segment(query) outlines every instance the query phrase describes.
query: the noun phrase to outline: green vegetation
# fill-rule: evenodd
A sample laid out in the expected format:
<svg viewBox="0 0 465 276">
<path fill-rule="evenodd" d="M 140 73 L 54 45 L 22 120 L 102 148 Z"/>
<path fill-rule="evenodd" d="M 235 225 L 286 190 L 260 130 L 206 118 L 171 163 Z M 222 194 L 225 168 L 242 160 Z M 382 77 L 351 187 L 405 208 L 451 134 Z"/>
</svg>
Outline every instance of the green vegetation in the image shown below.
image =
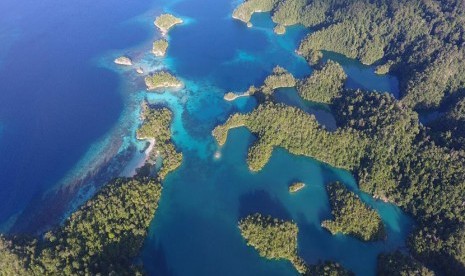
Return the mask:
<svg viewBox="0 0 465 276">
<path fill-rule="evenodd" d="M 431 125 L 431 127 L 435 132 L 434 138 L 436 139 L 439 144 L 458 150 L 465 149 L 465 98 L 462 98 L 452 105 L 452 107 L 446 113 L 435 120 Z"/>
<path fill-rule="evenodd" d="M 0 234 L 0 275 L 27 275 L 28 271 L 26 268 L 26 258 L 21 258 L 19 255 L 24 249 L 17 245 L 12 241 L 8 240 Z"/>
<path fill-rule="evenodd" d="M 292 107 L 267 102 L 249 114 L 242 115 L 238 114 L 232 115 L 225 124 L 214 129 L 213 134 L 219 144 L 221 145 L 225 144 L 229 130 L 235 128 L 245 126 L 254 134 L 258 136 L 258 140 L 249 150 L 247 159 L 249 167 L 252 171 L 259 171 L 265 166 L 271 156 L 272 152 L 275 147 L 281 147 L 296 155 L 300 155 L 311 156 L 322 161 L 341 168 L 352 169 L 359 164 L 362 156 L 367 147 L 367 141 L 365 137 L 351 130 L 339 130 L 335 132 L 329 132 L 320 127 L 314 116 L 310 115 L 299 109 Z"/>
<path fill-rule="evenodd" d="M 296 86 L 296 80 L 293 75 L 283 68 L 279 66 L 277 66 L 273 69 L 273 73 L 266 78 L 264 82 L 264 84 L 261 88 L 261 92 L 265 94 L 266 95 L 270 95 L 274 92 L 273 91 L 279 88 L 293 87 Z"/>
<path fill-rule="evenodd" d="M 271 74 L 264 79 L 264 84 L 260 87 L 251 86 L 246 92 L 239 94 L 234 93 L 230 92 L 225 95 L 225 100 L 232 101 L 239 97 L 255 95 L 258 98 L 264 98 L 265 100 L 269 100 L 271 96 L 272 96 L 276 89 L 283 88 L 295 87 L 297 85 L 297 81 L 292 74 L 285 69 L 279 66 L 276 66 Z"/>
<path fill-rule="evenodd" d="M 168 108 L 156 109 L 146 108 L 143 114 L 144 121 L 141 127 L 138 129 L 137 134 L 138 139 L 154 139 L 154 151 L 151 152 L 149 163 L 155 164 L 159 156 L 162 158 L 162 166 L 158 172 L 159 178 L 164 179 L 167 174 L 176 169 L 182 164 L 182 153 L 177 152 L 175 147 L 171 139 L 171 132 L 170 127 L 172 119 L 172 113 Z"/>
<path fill-rule="evenodd" d="M 347 77 L 342 67 L 337 63 L 332 61 L 328 61 L 321 69 L 315 70 L 311 76 L 304 80 L 299 82 L 297 86 L 297 90 L 300 96 L 304 99 L 311 101 L 330 104 L 336 96 L 337 98 L 341 94 L 343 87 L 345 81 Z"/>
<path fill-rule="evenodd" d="M 413 258 L 398 251 L 386 254 L 380 254 L 378 257 L 377 275 L 382 276 L 408 276 L 412 275 L 425 276 L 431 276 L 436 275 L 422 264 Z"/>
<path fill-rule="evenodd" d="M 465 4 L 460 1 L 436 0 L 404 0 L 382 1 L 360 0 L 356 1 L 348 0 L 249 0 L 240 5 L 234 13 L 235 17 L 247 22 L 254 11 L 270 11 L 274 22 L 279 25 L 286 26 L 300 24 L 316 30 L 303 39 L 298 50 L 311 63 L 316 63 L 321 55 L 322 50 L 340 53 L 348 57 L 357 59 L 366 64 L 382 63 L 377 72 L 382 73 L 390 72 L 399 76 L 404 104 L 416 109 L 434 109 L 445 103 L 458 92 L 465 88 Z"/>
<path fill-rule="evenodd" d="M 23 240 L 15 239 L 13 243 L 0 236 L 0 275 L 94 275 L 98 274 L 109 275 L 115 274 L 126 275 L 140 273 L 140 268 L 133 264 L 133 260 L 137 256 L 145 238 L 147 229 L 155 213 L 161 193 L 161 185 L 149 179 L 117 179 L 107 185 L 91 199 L 69 217 L 61 227 L 47 233 L 40 240 Z"/>
<path fill-rule="evenodd" d="M 291 193 L 295 193 L 301 190 L 306 187 L 305 183 L 299 182 L 295 182 L 297 183 L 292 183 L 289 187 L 289 192 Z"/>
<path fill-rule="evenodd" d="M 328 262 L 321 262 L 315 265 L 311 265 L 309 266 L 306 274 L 304 275 L 311 276 L 353 276 L 355 275 L 351 271 L 347 270 L 339 264 L 334 262 L 326 261 Z"/>
<path fill-rule="evenodd" d="M 246 217 L 239 222 L 239 228 L 243 237 L 247 241 L 247 245 L 251 246 L 257 250 L 261 257 L 273 260 L 278 260 L 282 259 L 289 260 L 300 274 L 311 276 L 351 276 L 355 274 L 345 269 L 337 263 L 329 262 L 319 263 L 315 265 L 308 265 L 298 256 L 297 249 L 297 244 L 298 228 L 296 224 L 290 221 L 281 220 L 267 216 L 263 216 L 259 214 L 255 214 Z"/>
<path fill-rule="evenodd" d="M 270 259 L 285 259 L 290 261 L 301 274 L 305 273 L 307 269 L 302 259 L 297 254 L 297 240 L 298 228 L 296 224 L 292 222 L 275 219 L 271 217 L 264 217 L 259 214 L 254 214 L 256 215 L 248 216 L 239 222 L 239 228 L 243 237 L 247 240 L 247 245 L 254 247 L 259 252 L 260 256 Z"/>
<path fill-rule="evenodd" d="M 145 77 L 145 83 L 147 87 L 148 90 L 154 90 L 162 88 L 177 88 L 182 86 L 182 82 L 179 80 L 174 76 L 168 72 L 164 71 L 159 71 L 150 76 Z"/>
<path fill-rule="evenodd" d="M 162 34 L 166 35 L 171 28 L 176 25 L 179 24 L 183 23 L 183 20 L 174 16 L 170 14 L 163 14 L 159 16 L 158 16 L 155 21 L 154 23 L 156 27 L 158 27 L 162 33 Z"/>
<path fill-rule="evenodd" d="M 438 146 L 433 142 L 426 129 L 420 125 L 417 113 L 403 103 L 398 101 L 388 94 L 344 90 L 339 97 L 333 99 L 331 107 L 336 116 L 339 128 L 334 132 L 329 132 L 320 127 L 314 117 L 296 108 L 266 102 L 250 113 L 232 115 L 225 124 L 216 128 L 213 133 L 219 144 L 225 144 L 229 129 L 245 126 L 258 138 L 249 150 L 247 160 L 251 170 L 258 171 L 267 163 L 275 147 L 281 147 L 293 154 L 309 156 L 334 166 L 352 171 L 355 175 L 362 190 L 374 196 L 396 204 L 416 219 L 419 228 L 411 237 L 409 245 L 415 256 L 429 265 L 436 265 L 448 273 L 459 273 L 465 271 L 465 241 L 463 237 L 465 220 L 465 206 L 463 202 L 465 195 L 465 151 Z"/>
<path fill-rule="evenodd" d="M 327 190 L 329 195 L 330 203 L 334 220 L 323 221 L 321 225 L 333 234 L 341 233 L 354 236 L 364 241 L 373 241 L 385 239 L 386 235 L 384 225 L 378 213 L 362 202 L 358 196 L 352 192 L 348 190 L 345 186 L 337 182 L 327 186 Z"/>
<path fill-rule="evenodd" d="M 233 18 L 240 20 L 246 23 L 248 23 L 255 12 L 267 12 L 271 11 L 275 7 L 279 0 L 247 0 L 234 10 L 233 14 Z"/>
<path fill-rule="evenodd" d="M 160 40 L 156 40 L 153 44 L 153 48 L 152 51 L 155 56 L 160 56 L 158 57 L 165 56 L 168 46 L 168 41 L 165 39 L 158 39 Z"/>
</svg>

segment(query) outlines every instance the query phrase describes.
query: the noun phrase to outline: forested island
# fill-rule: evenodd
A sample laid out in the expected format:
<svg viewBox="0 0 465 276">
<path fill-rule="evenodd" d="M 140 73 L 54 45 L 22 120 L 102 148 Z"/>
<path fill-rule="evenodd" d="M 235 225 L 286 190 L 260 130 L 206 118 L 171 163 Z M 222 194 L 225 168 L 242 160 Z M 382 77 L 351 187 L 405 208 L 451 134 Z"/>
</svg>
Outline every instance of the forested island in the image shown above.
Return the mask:
<svg viewBox="0 0 465 276">
<path fill-rule="evenodd" d="M 183 20 L 174 16 L 170 14 L 162 14 L 155 19 L 154 23 L 156 27 L 160 30 L 163 35 L 166 35 L 169 31 L 170 29 L 176 25 L 184 23 L 183 22 Z"/>
<path fill-rule="evenodd" d="M 169 45 L 168 46 L 168 41 L 165 39 L 160 39 L 153 42 L 153 45 L 152 52 L 155 56 L 160 57 L 165 56 L 167 50 Z"/>
<path fill-rule="evenodd" d="M 162 165 L 158 172 L 159 178 L 164 179 L 166 175 L 180 166 L 182 162 L 182 153 L 177 151 L 171 139 L 171 132 L 170 127 L 172 120 L 172 112 L 166 108 L 148 108 L 150 107 L 144 109 L 143 116 L 144 122 L 137 132 L 138 139 L 154 139 L 154 145 L 155 151 L 150 152 L 150 157 L 146 166 L 152 166 L 156 164 L 158 157 L 161 157 L 162 161 Z"/>
<path fill-rule="evenodd" d="M 375 64 L 381 73 L 391 72 L 399 77 L 401 85 L 402 102 L 416 110 L 429 110 L 443 107 L 451 101 L 456 101 L 465 83 L 465 52 L 464 47 L 465 27 L 465 4 L 460 1 L 430 0 L 396 0 L 392 1 L 348 0 L 309 1 L 305 0 L 247 0 L 234 11 L 233 17 L 248 23 L 254 12 L 271 12 L 273 21 L 280 26 L 287 26 L 299 24 L 315 30 L 302 40 L 298 52 L 314 64 L 322 57 L 321 51 L 333 51 L 351 58 L 355 58 L 366 64 Z"/>
<path fill-rule="evenodd" d="M 289 192 L 292 193 L 296 193 L 305 188 L 306 187 L 305 183 L 301 182 L 294 182 L 296 183 L 292 183 L 289 187 Z"/>
<path fill-rule="evenodd" d="M 373 241 L 385 239 L 386 235 L 383 223 L 378 213 L 363 203 L 359 197 L 347 189 L 343 184 L 338 182 L 327 185 L 328 193 L 332 210 L 332 215 L 334 216 L 334 220 L 327 220 L 322 222 L 322 226 L 333 234 L 337 234 L 340 233 L 354 236 L 364 241 Z"/>
<path fill-rule="evenodd" d="M 165 71 L 159 71 L 150 75 L 145 78 L 145 83 L 147 87 L 148 90 L 156 90 L 162 88 L 178 88 L 182 87 L 183 83 L 170 73 Z"/>
<path fill-rule="evenodd" d="M 247 241 L 247 245 L 251 246 L 258 251 L 259 255 L 265 258 L 279 260 L 283 259 L 291 262 L 299 273 L 303 275 L 315 276 L 324 275 L 346 276 L 353 274 L 337 263 L 331 262 L 320 263 L 316 265 L 308 265 L 298 256 L 297 247 L 297 242 L 298 228 L 296 224 L 290 221 L 281 220 L 270 216 L 264 216 L 260 214 L 255 214 L 246 217 L 239 222 L 239 228 L 243 237 Z"/>
<path fill-rule="evenodd" d="M 248 0 L 236 9 L 234 16 L 248 23 L 253 12 L 270 11 L 274 22 L 279 25 L 299 24 L 316 30 L 303 39 L 297 51 L 311 64 L 318 64 L 316 72 L 305 80 L 298 81 L 297 87 L 301 96 L 309 100 L 328 104 L 336 118 L 338 129 L 330 133 L 319 126 L 314 117 L 298 109 L 267 101 L 263 102 L 250 114 L 235 114 L 222 126 L 217 127 L 213 132 L 219 144 L 226 142 L 227 129 L 245 126 L 259 138 L 249 150 L 247 161 L 251 170 L 260 170 L 268 162 L 274 147 L 282 147 L 295 154 L 309 156 L 334 166 L 346 169 L 354 173 L 361 189 L 377 198 L 396 204 L 416 220 L 416 228 L 407 240 L 410 255 L 403 259 L 414 264 L 413 258 L 443 274 L 465 274 L 465 206 L 462 201 L 465 196 L 465 160 L 463 124 L 465 77 L 464 71 L 465 3 L 456 1 L 415 1 L 399 0 L 382 2 L 363 0 L 358 1 Z M 345 76 L 335 63 L 321 64 L 321 59 L 325 51 L 333 51 L 377 67 L 377 74 L 391 73 L 399 77 L 401 97 L 397 99 L 388 94 L 349 90 L 342 88 Z M 439 111 L 437 117 L 426 124 L 420 123 L 419 113 Z M 411 269 L 405 266 L 398 271 Z"/>
<path fill-rule="evenodd" d="M 231 101 L 241 96 L 257 97 L 258 106 L 247 114 L 234 114 L 212 131 L 218 145 L 225 145 L 230 129 L 246 127 L 257 138 L 247 152 L 247 163 L 251 171 L 260 171 L 266 166 L 276 148 L 282 148 L 295 155 L 310 157 L 353 174 L 361 191 L 399 207 L 415 221 L 415 227 L 401 251 L 384 252 L 378 256 L 377 275 L 461 275 L 465 275 L 465 2 L 449 0 L 394 0 L 390 1 L 348 0 L 247 0 L 234 11 L 233 17 L 252 26 L 251 19 L 254 12 L 270 12 L 276 34 L 285 34 L 287 26 L 299 24 L 312 29 L 296 50 L 314 69 L 312 74 L 302 79 L 297 79 L 283 67 L 276 66 L 258 87 L 252 86 L 243 94 L 227 93 L 224 98 Z M 156 211 L 166 176 L 181 165 L 183 158 L 171 139 L 172 112 L 165 108 L 147 106 L 144 110 L 142 123 L 136 138 L 154 141 L 155 145 L 148 162 L 131 178 L 118 178 L 107 184 L 60 225 L 38 237 L 0 236 L 0 274 L 15 275 L 139 274 L 144 272 L 135 260 L 147 234 L 147 228 Z M 290 261 L 299 273 L 307 275 L 353 275 L 332 260 L 313 265 L 305 263 L 298 253 L 298 228 L 297 223 L 257 214 L 239 220 L 239 230 L 246 242 L 264 258 Z M 351 235 L 364 242 L 384 240 L 386 233 L 380 216 L 342 183 L 326 183 L 332 218 L 321 223 L 332 234 Z M 400 84 L 400 97 L 374 91 L 351 90 L 343 86 L 348 78 L 341 65 L 333 61 L 323 62 L 327 52 L 335 52 L 375 67 L 378 74 L 391 74 L 398 77 Z M 327 105 L 337 121 L 337 130 L 328 131 L 320 125 L 314 116 L 299 108 L 277 102 L 273 97 L 275 89 L 294 86 L 303 100 Z M 159 71 L 144 78 L 148 90 L 183 86 L 182 82 L 167 71 Z M 184 21 L 169 14 L 162 14 L 154 22 L 165 36 L 173 26 Z M 154 42 L 152 50 L 156 56 L 165 56 L 169 41 L 161 39 Z M 117 65 L 131 66 L 133 61 L 124 56 L 114 60 Z M 288 187 L 292 194 L 306 185 L 298 182 Z M 420 120 L 421 115 L 438 114 L 431 120 Z"/>
<path fill-rule="evenodd" d="M 239 222 L 239 228 L 243 237 L 247 240 L 247 244 L 255 248 L 259 252 L 260 256 L 270 259 L 285 259 L 290 261 L 300 273 L 304 274 L 307 270 L 303 261 L 297 254 L 297 239 L 298 229 L 296 224 L 292 222 L 275 219 L 269 216 L 265 217 L 259 214 L 255 214 L 245 218 Z"/>
<path fill-rule="evenodd" d="M 314 116 L 296 108 L 270 102 L 265 102 L 249 114 L 233 114 L 225 125 L 217 127 L 213 133 L 220 145 L 226 142 L 228 129 L 245 126 L 259 138 L 249 150 L 247 160 L 251 171 L 259 171 L 266 165 L 275 147 L 282 147 L 294 154 L 312 157 L 334 166 L 353 171 L 362 190 L 382 199 L 395 203 L 417 219 L 418 229 L 411 236 L 408 243 L 414 256 L 432 265 L 439 266 L 446 271 L 460 271 L 463 267 L 453 260 L 459 260 L 464 253 L 460 248 L 464 207 L 462 203 L 464 198 L 463 181 L 465 177 L 465 154 L 461 151 L 440 147 L 434 144 L 427 134 L 427 130 L 419 123 L 417 114 L 388 94 L 344 90 L 337 98 L 332 99 L 332 108 L 337 117 L 339 128 L 334 132 L 328 132 L 318 124 Z"/>
<path fill-rule="evenodd" d="M 347 77 L 342 67 L 337 63 L 330 60 L 320 68 L 316 68 L 310 76 L 303 80 L 298 82 L 297 91 L 302 98 L 308 101 L 323 103 L 327 104 L 331 103 L 332 99 L 338 96 L 342 90 L 345 80 L 346 82 Z"/>
</svg>

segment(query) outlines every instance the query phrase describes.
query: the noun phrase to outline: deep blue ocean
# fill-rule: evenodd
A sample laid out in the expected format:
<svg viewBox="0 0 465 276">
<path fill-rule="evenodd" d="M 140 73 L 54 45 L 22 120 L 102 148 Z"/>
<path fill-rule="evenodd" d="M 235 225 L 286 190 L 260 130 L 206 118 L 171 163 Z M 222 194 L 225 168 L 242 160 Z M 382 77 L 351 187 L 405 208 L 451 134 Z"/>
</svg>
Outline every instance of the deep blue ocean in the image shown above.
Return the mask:
<svg viewBox="0 0 465 276">
<path fill-rule="evenodd" d="M 294 52 L 302 38 L 311 31 L 298 26 L 288 28 L 286 35 L 278 36 L 273 33 L 273 23 L 267 13 L 253 15 L 253 29 L 231 18 L 232 11 L 240 2 L 228 0 L 166 0 L 112 1 L 2 0 L 0 7 L 0 232 L 25 232 L 36 233 L 58 223 L 83 202 L 106 180 L 119 176 L 130 176 L 144 157 L 145 142 L 135 140 L 135 131 L 140 123 L 139 114 L 142 100 L 169 107 L 175 113 L 172 128 L 174 142 L 184 155 L 183 166 L 166 178 L 159 208 L 150 228 L 141 259 L 149 273 L 155 275 L 297 275 L 288 261 L 270 261 L 259 257 L 258 253 L 244 242 L 237 227 L 237 220 L 255 211 L 294 221 L 299 225 L 299 254 L 310 264 L 322 260 L 336 260 L 359 275 L 374 275 L 377 253 L 404 247 L 404 240 L 412 226 L 412 221 L 394 206 L 377 201 L 359 191 L 352 175 L 309 158 L 293 156 L 280 149 L 276 150 L 269 164 L 260 173 L 250 173 L 245 162 L 248 147 L 255 138 L 245 129 L 233 130 L 225 146 L 220 149 L 211 136 L 211 130 L 235 112 L 248 112 L 257 105 L 253 98 L 242 98 L 234 102 L 223 101 L 223 95 L 229 91 L 244 91 L 251 85 L 260 85 L 276 65 L 282 66 L 301 79 L 313 72 L 305 61 Z M 321 221 L 331 218 L 325 184 L 336 180 L 341 181 L 361 196 L 366 203 L 378 210 L 389 232 L 387 241 L 365 243 L 347 236 L 330 234 L 320 227 Z M 340 61 L 349 77 L 346 87 L 390 92 L 398 96 L 398 84 L 395 77 L 375 75 L 373 68 L 335 54 L 327 53 L 324 58 Z M 143 77 L 132 68 L 122 68 L 113 64 L 113 58 L 126 54 L 147 73 L 165 68 L 176 74 L 186 85 L 182 90 L 162 93 L 148 93 L 144 90 Z M 160 36 L 153 24 L 154 18 L 162 12 L 169 12 L 183 18 L 185 23 L 170 31 L 168 52 L 166 58 L 156 58 L 150 52 L 152 41 Z M 315 114 L 319 122 L 331 130 L 337 127 L 327 106 L 306 102 L 299 98 L 294 89 L 282 89 L 275 94 L 277 100 Z M 287 185 L 297 180 L 306 182 L 307 187 L 296 195 L 289 194 Z M 222 155 L 218 160 L 213 157 L 218 152 Z"/>
</svg>

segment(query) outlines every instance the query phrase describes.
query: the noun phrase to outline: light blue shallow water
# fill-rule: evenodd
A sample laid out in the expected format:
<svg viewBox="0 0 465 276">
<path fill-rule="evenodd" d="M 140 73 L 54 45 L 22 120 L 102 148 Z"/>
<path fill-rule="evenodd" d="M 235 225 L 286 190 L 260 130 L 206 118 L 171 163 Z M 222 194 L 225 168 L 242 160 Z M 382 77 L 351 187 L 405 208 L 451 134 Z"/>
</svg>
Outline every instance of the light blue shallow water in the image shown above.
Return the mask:
<svg viewBox="0 0 465 276">
<path fill-rule="evenodd" d="M 401 248 L 412 223 L 398 208 L 372 199 L 359 191 L 353 177 L 347 172 L 332 168 L 313 159 L 293 156 L 282 150 L 276 150 L 269 164 L 260 173 L 250 173 L 245 162 L 247 148 L 254 138 L 246 129 L 233 130 L 227 144 L 220 150 L 211 136 L 212 129 L 235 112 L 248 112 L 258 104 L 253 98 L 242 98 L 232 103 L 222 100 L 227 91 L 244 91 L 251 85 L 260 85 L 276 65 L 282 66 L 300 78 L 310 75 L 313 70 L 294 51 L 308 31 L 298 26 L 289 28 L 285 36 L 275 36 L 269 14 L 258 14 L 253 17 L 253 29 L 231 18 L 232 9 L 240 2 L 227 0 L 189 0 L 128 3 L 124 2 L 103 1 L 98 5 L 81 1 L 56 7 L 57 13 L 38 15 L 40 10 L 54 6 L 53 0 L 47 0 L 41 4 L 27 6 L 8 0 L 0 6 L 16 11 L 1 19 L 0 38 L 8 37 L 8 43 L 0 44 L 0 75 L 5 93 L 0 95 L 0 121 L 4 126 L 3 135 L 0 129 L 0 150 L 2 154 L 0 179 L 2 204 L 0 222 L 5 232 L 18 221 L 13 229 L 33 232 L 48 223 L 57 222 L 45 216 L 36 216 L 36 209 L 61 214 L 76 207 L 95 191 L 96 184 L 120 175 L 130 175 L 136 165 L 143 161 L 145 142 L 136 141 L 134 134 L 139 123 L 140 103 L 144 100 L 169 107 L 175 113 L 172 128 L 174 142 L 184 155 L 183 166 L 165 179 L 163 194 L 156 217 L 152 223 L 142 256 L 145 268 L 154 275 L 295 275 L 296 271 L 288 261 L 266 261 L 241 238 L 237 225 L 239 218 L 258 212 L 296 221 L 299 226 L 299 254 L 309 263 L 330 259 L 340 262 L 360 275 L 374 275 L 377 254 L 382 251 Z M 320 221 L 331 218 L 325 184 L 336 180 L 342 181 L 379 212 L 388 229 L 388 240 L 383 242 L 365 243 L 346 236 L 332 236 L 320 227 Z M 145 93 L 142 76 L 135 73 L 133 68 L 119 68 L 112 63 L 113 58 L 123 54 L 128 55 L 147 72 L 163 68 L 173 71 L 186 84 L 184 89 L 162 93 Z M 340 62 L 349 76 L 346 86 L 398 93 L 397 82 L 392 76 L 375 76 L 373 68 L 334 54 L 324 56 Z M 170 30 L 168 56 L 162 59 L 150 55 L 151 43 L 158 35 L 151 21 L 163 10 L 182 16 L 187 23 Z M 276 94 L 276 100 L 302 109 L 315 115 L 321 124 L 332 130 L 337 126 L 327 106 L 306 102 L 299 98 L 295 89 L 280 89 Z M 295 180 L 304 181 L 308 186 L 296 195 L 288 194 L 288 185 Z M 26 18 L 37 18 L 38 30 L 26 29 Z M 105 173 L 90 174 L 83 185 L 79 180 L 87 173 L 100 170 Z M 31 43 L 35 45 L 29 55 L 22 55 Z M 66 183 L 74 183 L 76 189 L 64 188 Z M 216 161 L 213 156 L 219 150 L 222 156 Z M 64 29 L 59 33 L 53 30 L 62 24 Z M 71 32 L 77 36 L 64 43 Z M 24 84 L 17 80 L 22 76 L 27 80 Z M 32 143 L 22 143 L 24 136 Z M 24 96 L 15 91 L 26 91 Z M 48 206 L 59 206 L 50 211 Z"/>
<path fill-rule="evenodd" d="M 300 78 L 311 74 L 311 69 L 303 59 L 294 53 L 301 38 L 305 37 L 306 31 L 300 27 L 289 28 L 285 36 L 277 36 L 272 32 L 273 25 L 268 14 L 258 14 L 253 17 L 254 28 L 249 29 L 243 23 L 232 20 L 230 16 L 234 6 L 228 1 L 207 0 L 204 4 L 209 9 L 198 9 L 198 1 L 186 0 L 172 6 L 169 11 L 194 19 L 190 24 L 177 27 L 170 32 L 170 45 L 166 67 L 185 81 L 187 87 L 180 91 L 148 95 L 149 102 L 168 106 L 174 111 L 175 117 L 172 129 L 175 143 L 184 154 L 183 166 L 165 180 L 162 199 L 147 240 L 142 259 L 150 275 L 296 275 L 295 271 L 288 261 L 271 261 L 261 258 L 255 250 L 246 246 L 237 227 L 238 220 L 251 213 L 258 212 L 296 221 L 299 226 L 299 253 L 309 263 L 315 263 L 319 260 L 336 260 L 360 275 L 374 275 L 377 256 L 380 252 L 403 247 L 405 238 L 411 227 L 411 222 L 398 208 L 375 200 L 359 191 L 353 177 L 347 172 L 335 169 L 309 158 L 292 156 L 283 150 L 276 150 L 269 164 L 259 173 L 250 173 L 245 162 L 247 148 L 254 138 L 246 129 L 233 130 L 227 144 L 219 149 L 211 136 L 212 129 L 234 112 L 247 112 L 257 104 L 253 99 L 244 98 L 232 103 L 225 102 L 222 98 L 227 91 L 244 91 L 251 85 L 260 85 L 276 64 L 282 66 Z M 320 226 L 322 220 L 331 218 L 325 184 L 337 180 L 343 182 L 362 197 L 364 201 L 379 211 L 388 229 L 388 241 L 365 243 L 343 235 L 332 236 Z M 396 93 L 395 77 L 375 75 L 373 69 L 350 60 L 334 56 L 343 66 L 350 78 L 346 85 L 352 88 L 364 88 Z M 282 89 L 277 92 L 277 100 L 315 114 L 318 120 L 330 130 L 336 127 L 334 119 L 326 106 L 306 102 L 299 98 L 295 89 Z M 288 185 L 297 180 L 307 182 L 307 188 L 295 195 L 289 195 Z M 222 157 L 216 161 L 213 156 L 218 149 Z"/>
</svg>

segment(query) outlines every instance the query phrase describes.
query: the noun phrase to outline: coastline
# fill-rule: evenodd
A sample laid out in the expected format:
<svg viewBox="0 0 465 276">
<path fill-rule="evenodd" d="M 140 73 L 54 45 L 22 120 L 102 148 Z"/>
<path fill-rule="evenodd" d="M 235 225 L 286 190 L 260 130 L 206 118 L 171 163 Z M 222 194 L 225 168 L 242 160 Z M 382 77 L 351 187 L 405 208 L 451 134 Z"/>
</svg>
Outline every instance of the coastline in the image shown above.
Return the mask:
<svg viewBox="0 0 465 276">
<path fill-rule="evenodd" d="M 234 101 L 239 98 L 244 97 L 250 97 L 252 93 L 246 92 L 240 94 L 232 92 L 229 92 L 225 94 L 223 98 L 227 101 L 230 102 Z"/>
</svg>

